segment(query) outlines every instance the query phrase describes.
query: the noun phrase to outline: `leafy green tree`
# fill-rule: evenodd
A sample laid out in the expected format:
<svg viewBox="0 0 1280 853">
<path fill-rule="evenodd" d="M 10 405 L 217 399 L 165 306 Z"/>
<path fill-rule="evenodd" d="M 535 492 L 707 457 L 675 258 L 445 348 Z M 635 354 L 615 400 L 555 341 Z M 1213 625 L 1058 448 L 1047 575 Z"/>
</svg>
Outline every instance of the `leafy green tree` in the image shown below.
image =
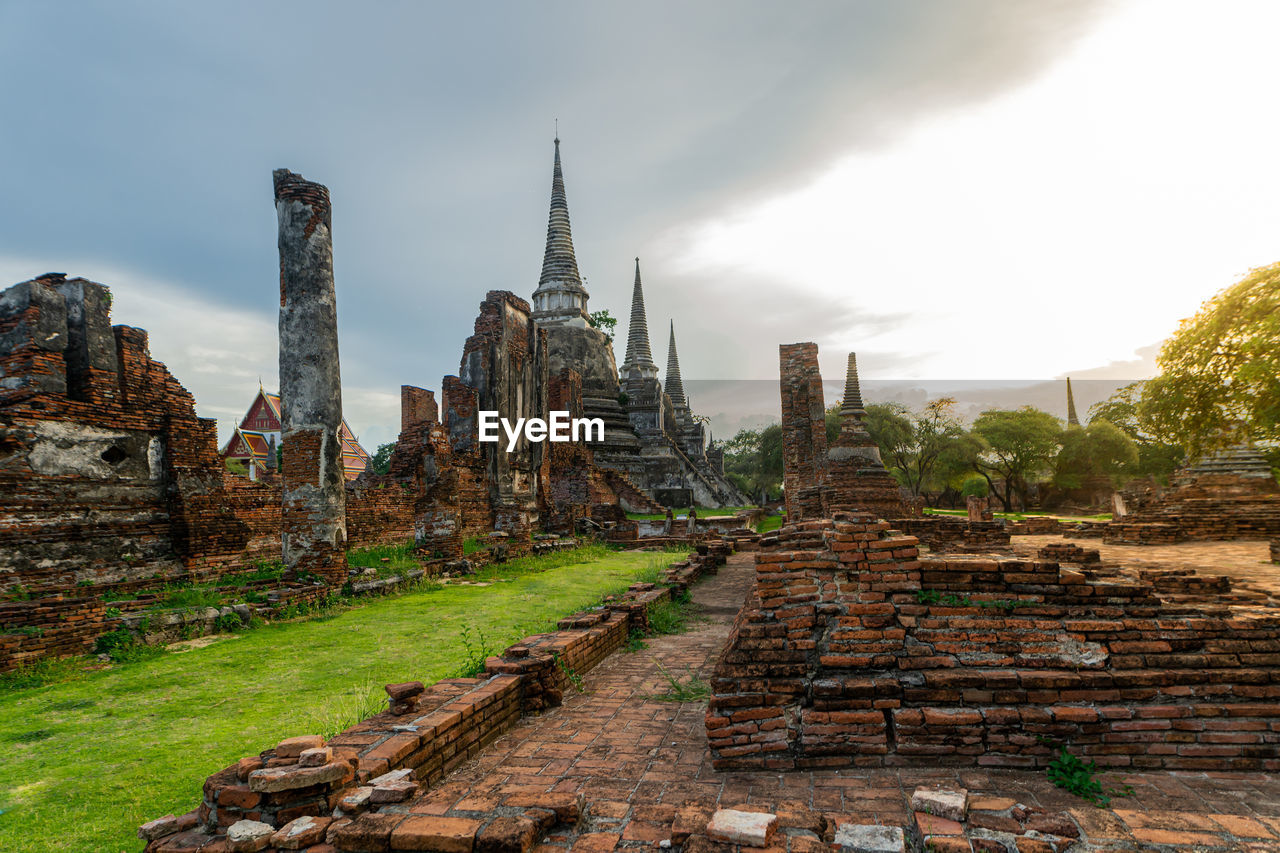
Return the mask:
<svg viewBox="0 0 1280 853">
<path fill-rule="evenodd" d="M 781 425 L 773 425 L 760 430 L 743 429 L 724 443 L 726 476 L 747 494 L 775 497 L 780 491 L 783 475 Z"/>
<path fill-rule="evenodd" d="M 947 442 L 939 453 L 930 474 L 922 483 L 921 492 L 931 504 L 938 505 L 945 501 L 954 506 L 959 498 L 966 496 L 965 484 L 975 478 L 982 482 L 983 488 L 980 497 L 988 495 L 986 479 L 974 473 L 974 466 L 984 448 L 982 440 L 969 432 L 963 432 Z"/>
<path fill-rule="evenodd" d="M 1062 444 L 1054 461 L 1053 483 L 1056 487 L 1066 490 L 1077 489 L 1100 478 L 1105 478 L 1114 486 L 1121 485 L 1124 480 L 1136 473 L 1139 457 L 1137 445 L 1126 433 L 1106 420 L 1095 418 L 1084 428 L 1071 428 L 1062 434 Z"/>
<path fill-rule="evenodd" d="M 1193 458 L 1244 440 L 1271 442 L 1280 440 L 1280 263 L 1252 270 L 1245 278 L 1212 297 L 1163 344 L 1156 361 L 1162 372 L 1145 386 L 1139 406 L 1141 418 L 1163 442 L 1182 444 Z"/>
<path fill-rule="evenodd" d="M 960 489 L 960 493 L 962 497 L 986 497 L 989 493 L 989 485 L 987 479 L 980 475 L 976 474 L 969 474 L 962 482 Z"/>
<path fill-rule="evenodd" d="M 887 468 L 903 486 L 910 485 L 906 473 L 914 441 L 914 424 L 910 411 L 898 403 L 874 403 L 866 406 L 867 414 L 863 424 L 881 452 L 881 458 Z"/>
<path fill-rule="evenodd" d="M 866 427 L 879 448 L 886 466 L 913 495 L 944 492 L 954 473 L 954 461 L 959 460 L 965 472 L 971 472 L 972 444 L 963 444 L 964 429 L 954 413 L 954 399 L 945 397 L 929 402 L 918 415 L 899 403 L 875 404 L 867 406 Z"/>
<path fill-rule="evenodd" d="M 617 324 L 617 319 L 613 317 L 607 309 L 591 312 L 588 319 L 591 326 L 598 329 L 603 332 L 608 340 L 612 341 Z"/>
<path fill-rule="evenodd" d="M 972 467 L 987 480 L 992 492 L 999 498 L 1007 512 L 1013 511 L 1013 497 L 1017 494 L 1026 502 L 1030 483 L 1049 472 L 1051 462 L 1059 449 L 1063 430 L 1059 419 L 1029 405 L 1016 410 L 987 410 L 975 420 L 972 431 L 984 444 Z"/>
<path fill-rule="evenodd" d="M 1185 458 L 1186 454 L 1183 446 L 1161 439 L 1155 432 L 1155 428 L 1145 420 L 1143 398 L 1147 382 L 1143 381 L 1129 384 L 1119 389 L 1106 400 L 1094 405 L 1090 410 L 1090 422 L 1105 421 L 1118 428 L 1134 442 L 1139 456 L 1132 473 L 1136 476 L 1151 476 L 1164 483 Z"/>
<path fill-rule="evenodd" d="M 372 456 L 369 466 L 373 473 L 381 475 L 387 474 L 389 470 L 391 456 L 396 446 L 395 442 L 380 444 Z"/>
</svg>

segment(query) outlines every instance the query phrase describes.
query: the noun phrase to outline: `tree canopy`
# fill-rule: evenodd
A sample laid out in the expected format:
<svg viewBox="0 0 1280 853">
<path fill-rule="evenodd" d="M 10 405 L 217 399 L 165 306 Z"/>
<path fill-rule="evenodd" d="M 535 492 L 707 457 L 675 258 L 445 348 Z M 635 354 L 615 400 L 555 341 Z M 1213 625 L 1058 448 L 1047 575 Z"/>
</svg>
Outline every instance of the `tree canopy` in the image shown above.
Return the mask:
<svg viewBox="0 0 1280 853">
<path fill-rule="evenodd" d="M 1280 441 L 1280 263 L 1252 270 L 1244 279 L 1217 294 L 1203 305 L 1195 316 L 1184 320 L 1174 334 L 1164 343 L 1156 361 L 1162 373 L 1145 384 L 1138 405 L 1139 420 L 1165 443 L 1183 445 L 1193 458 L 1243 440 Z"/>
<path fill-rule="evenodd" d="M 392 453 L 396 446 L 395 442 L 380 444 L 371 458 L 369 465 L 370 470 L 375 474 L 384 475 L 389 472 L 390 460 Z"/>
<path fill-rule="evenodd" d="M 1095 418 L 1085 428 L 1070 428 L 1062 433 L 1061 447 L 1054 461 L 1053 484 L 1064 490 L 1078 489 L 1100 479 L 1106 479 L 1114 487 L 1136 472 L 1139 460 L 1138 446 L 1126 433 L 1106 420 Z"/>
<path fill-rule="evenodd" d="M 982 441 L 982 450 L 972 467 L 987 479 L 992 490 L 1000 499 L 1006 511 L 1012 511 L 1015 492 L 1026 501 L 1030 483 L 1048 472 L 1051 461 L 1059 449 L 1063 430 L 1060 421 L 1051 415 L 1028 405 L 1016 410 L 987 410 L 974 421 L 972 433 Z"/>
</svg>

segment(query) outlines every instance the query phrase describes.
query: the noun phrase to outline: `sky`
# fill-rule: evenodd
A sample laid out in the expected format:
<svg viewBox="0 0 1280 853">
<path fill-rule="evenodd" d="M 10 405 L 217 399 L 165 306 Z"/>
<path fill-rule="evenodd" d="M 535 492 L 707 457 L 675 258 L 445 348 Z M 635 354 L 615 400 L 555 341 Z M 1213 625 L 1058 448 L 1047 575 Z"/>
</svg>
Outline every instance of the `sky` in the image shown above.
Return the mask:
<svg viewBox="0 0 1280 853">
<path fill-rule="evenodd" d="M 1158 344 L 1215 292 L 1280 256 L 1277 84 L 1272 38 L 1280 28 L 1280 4 L 1258 2 L 913 0 L 902 2 L 391 3 L 77 3 L 75 7 L 15 0 L 0 5 L 0 200 L 0 285 L 56 270 L 111 286 L 115 322 L 149 329 L 151 346 L 226 436 L 262 383 L 276 387 L 278 276 L 271 170 L 285 166 L 331 188 L 345 414 L 367 448 L 395 438 L 401 383 L 436 389 L 457 363 L 486 290 L 532 295 L 541 268 L 557 121 L 576 251 L 594 309 L 621 317 L 617 345 L 624 343 L 634 257 L 640 256 L 654 353 L 666 354 L 666 322 L 674 319 L 686 385 L 702 380 L 777 381 L 777 344 L 816 340 L 826 378 L 839 381 L 847 351 L 857 351 L 864 380 L 920 390 L 952 380 L 994 386 L 1078 379 L 1117 382 L 1151 376 Z M 739 417 L 707 398 L 722 434 Z"/>
</svg>

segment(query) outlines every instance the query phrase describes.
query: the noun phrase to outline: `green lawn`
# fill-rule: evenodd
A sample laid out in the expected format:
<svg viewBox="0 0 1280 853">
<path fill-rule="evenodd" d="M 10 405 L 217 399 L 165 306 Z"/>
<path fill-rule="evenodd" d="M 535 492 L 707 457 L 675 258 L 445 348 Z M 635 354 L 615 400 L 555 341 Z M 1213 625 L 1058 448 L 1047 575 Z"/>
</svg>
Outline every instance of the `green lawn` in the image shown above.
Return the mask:
<svg viewBox="0 0 1280 853">
<path fill-rule="evenodd" d="M 641 579 L 651 580 L 677 555 L 647 552 L 613 552 L 591 545 L 583 549 L 516 561 L 480 573 L 492 586 L 451 586 L 362 602 L 346 611 L 305 621 L 273 624 L 238 635 L 225 635 L 206 647 L 91 672 L 74 671 L 70 680 L 39 687 L 0 690 L 0 851 L 139 851 L 143 844 L 134 836 L 138 824 L 170 812 L 180 814 L 198 805 L 203 778 L 236 760 L 270 747 L 283 737 L 340 730 L 385 701 L 382 684 L 410 680 L 432 683 L 465 665 L 464 626 L 473 644 L 481 632 L 491 648 L 500 648 Z"/>
</svg>

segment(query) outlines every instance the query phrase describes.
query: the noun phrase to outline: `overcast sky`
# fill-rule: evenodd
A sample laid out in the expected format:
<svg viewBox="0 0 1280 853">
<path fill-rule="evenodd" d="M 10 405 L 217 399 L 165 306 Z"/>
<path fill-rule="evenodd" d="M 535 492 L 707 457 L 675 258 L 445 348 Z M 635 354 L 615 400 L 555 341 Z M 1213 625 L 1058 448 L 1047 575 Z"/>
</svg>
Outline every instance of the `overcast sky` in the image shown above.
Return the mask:
<svg viewBox="0 0 1280 853">
<path fill-rule="evenodd" d="M 0 281 L 8 285 L 50 270 L 92 278 L 114 289 L 114 321 L 149 329 L 153 355 L 167 364 L 225 436 L 262 381 L 275 388 L 278 275 L 271 169 L 285 166 L 331 187 L 346 416 L 371 450 L 398 430 L 398 385 L 437 388 L 453 372 L 485 291 L 506 288 L 528 298 L 537 282 L 545 236 L 555 122 L 558 118 L 574 241 L 594 311 L 605 307 L 626 323 L 634 257 L 640 255 L 655 353 L 665 353 L 667 319 L 675 319 L 685 379 L 776 379 L 778 343 L 817 340 L 830 379 L 854 349 L 866 379 L 1029 379 L 1150 375 L 1155 346 L 1204 300 L 1254 267 L 1280 259 L 1276 33 L 1280 31 L 1280 3 L 1163 0 L 934 2 L 354 3 L 0 3 Z"/>
</svg>

